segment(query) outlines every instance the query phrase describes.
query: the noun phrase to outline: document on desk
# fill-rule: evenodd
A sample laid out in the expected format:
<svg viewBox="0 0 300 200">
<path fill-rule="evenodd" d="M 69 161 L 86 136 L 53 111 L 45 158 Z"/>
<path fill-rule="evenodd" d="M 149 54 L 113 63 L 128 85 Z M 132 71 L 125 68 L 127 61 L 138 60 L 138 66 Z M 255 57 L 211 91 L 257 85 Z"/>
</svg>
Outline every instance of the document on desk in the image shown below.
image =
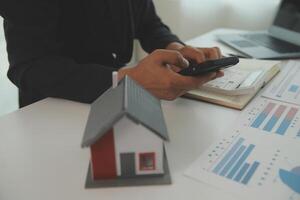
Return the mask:
<svg viewBox="0 0 300 200">
<path fill-rule="evenodd" d="M 262 86 L 270 81 L 279 71 L 279 62 L 275 61 L 258 60 L 250 59 L 240 59 L 240 63 L 232 68 L 225 70 L 225 75 L 224 77 L 208 83 L 208 85 L 212 83 L 214 85 L 218 85 L 218 87 L 224 88 L 224 84 L 230 88 L 233 88 L 237 82 L 243 79 L 250 74 L 254 74 L 261 71 L 263 72 L 259 77 L 257 81 L 256 87 L 253 88 L 249 94 L 239 95 L 228 95 L 231 93 L 227 91 L 227 94 L 218 92 L 211 90 L 210 91 L 205 88 L 190 91 L 184 96 L 193 99 L 201 100 L 240 110 L 244 108 L 260 90 Z M 239 75 L 235 72 L 240 71 Z M 245 71 L 248 74 L 244 74 Z M 235 74 L 235 76 L 231 75 Z"/>
<path fill-rule="evenodd" d="M 242 198 L 251 200 L 255 199 L 274 200 L 293 200 L 300 199 L 300 155 L 299 157 L 300 148 L 299 141 L 290 139 L 284 139 L 276 134 L 269 134 L 253 129 L 233 129 L 232 131 L 228 131 L 226 136 L 217 141 L 200 157 L 186 170 L 185 175 L 197 181 L 202 182 L 230 193 L 238 199 Z"/>
<path fill-rule="evenodd" d="M 300 61 L 290 61 L 284 66 L 283 66 L 281 71 L 274 81 L 272 83 L 263 94 L 263 96 L 277 100 L 281 101 L 295 104 L 300 105 Z"/>
<path fill-rule="evenodd" d="M 273 134 L 285 138 L 293 139 L 298 140 L 300 146 L 300 106 L 294 104 L 290 104 L 262 97 L 258 97 L 252 102 L 246 108 L 240 115 L 235 123 L 237 127 L 244 130 L 249 129 L 255 130 L 262 134 Z"/>
</svg>

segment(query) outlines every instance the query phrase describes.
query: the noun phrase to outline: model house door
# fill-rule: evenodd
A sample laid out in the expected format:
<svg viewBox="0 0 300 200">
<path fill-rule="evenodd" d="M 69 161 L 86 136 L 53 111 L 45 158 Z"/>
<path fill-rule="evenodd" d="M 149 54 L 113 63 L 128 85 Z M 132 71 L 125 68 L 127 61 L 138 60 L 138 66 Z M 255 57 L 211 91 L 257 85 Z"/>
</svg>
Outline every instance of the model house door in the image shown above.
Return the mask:
<svg viewBox="0 0 300 200">
<path fill-rule="evenodd" d="M 121 171 L 121 176 L 124 177 L 131 177 L 136 175 L 135 166 L 135 154 L 133 153 L 121 153 L 120 155 Z"/>
</svg>

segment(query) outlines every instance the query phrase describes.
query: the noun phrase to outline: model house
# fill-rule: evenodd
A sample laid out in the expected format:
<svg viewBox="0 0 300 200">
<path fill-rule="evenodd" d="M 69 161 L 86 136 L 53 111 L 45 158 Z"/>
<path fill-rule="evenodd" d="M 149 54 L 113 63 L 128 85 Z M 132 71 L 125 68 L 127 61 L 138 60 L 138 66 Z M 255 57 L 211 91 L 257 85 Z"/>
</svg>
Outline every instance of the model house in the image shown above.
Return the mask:
<svg viewBox="0 0 300 200">
<path fill-rule="evenodd" d="M 90 147 L 91 158 L 89 170 L 86 183 L 86 187 L 100 187 L 119 186 L 138 185 L 161 184 L 170 184 L 170 179 L 169 172 L 166 158 L 164 150 L 164 140 L 168 140 L 167 130 L 162 111 L 160 101 L 154 97 L 129 77 L 125 77 L 116 88 L 111 88 L 102 95 L 92 104 L 87 123 L 82 143 L 82 147 Z"/>
</svg>

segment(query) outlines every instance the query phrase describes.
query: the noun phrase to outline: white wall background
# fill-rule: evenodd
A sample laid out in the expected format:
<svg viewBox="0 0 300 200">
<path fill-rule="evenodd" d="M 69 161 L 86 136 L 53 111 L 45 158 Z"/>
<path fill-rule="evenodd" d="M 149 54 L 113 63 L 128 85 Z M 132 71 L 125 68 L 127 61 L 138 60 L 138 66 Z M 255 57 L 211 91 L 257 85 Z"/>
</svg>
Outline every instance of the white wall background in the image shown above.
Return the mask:
<svg viewBox="0 0 300 200">
<path fill-rule="evenodd" d="M 180 36 L 183 41 L 187 40 L 216 28 L 223 27 L 253 30 L 257 30 L 266 29 L 272 22 L 280 0 L 154 0 L 157 10 L 157 11 L 165 23 L 169 25 L 173 32 Z M 7 78 L 6 75 L 8 67 L 6 51 L 5 50 L 5 42 L 3 37 L 2 20 L 0 17 L 1 28 L 0 26 L 0 115 L 10 112 L 17 109 L 17 90 Z M 145 56 L 138 46 L 136 57 L 139 58 Z"/>
<path fill-rule="evenodd" d="M 272 22 L 277 8 L 281 0 L 153 0 L 157 8 L 157 11 L 162 18 L 171 28 L 177 34 L 184 40 L 186 40 L 213 29 L 217 27 L 226 27 L 253 30 L 266 29 Z"/>
<path fill-rule="evenodd" d="M 267 29 L 272 23 L 281 0 L 153 0 L 155 4 L 158 13 L 166 24 L 168 24 L 172 31 L 178 35 L 183 41 L 185 41 L 204 33 L 216 28 L 232 28 L 250 30 L 260 30 Z M 137 53 L 136 57 L 141 58 L 146 55 L 140 48 L 139 44 L 136 44 Z"/>
</svg>

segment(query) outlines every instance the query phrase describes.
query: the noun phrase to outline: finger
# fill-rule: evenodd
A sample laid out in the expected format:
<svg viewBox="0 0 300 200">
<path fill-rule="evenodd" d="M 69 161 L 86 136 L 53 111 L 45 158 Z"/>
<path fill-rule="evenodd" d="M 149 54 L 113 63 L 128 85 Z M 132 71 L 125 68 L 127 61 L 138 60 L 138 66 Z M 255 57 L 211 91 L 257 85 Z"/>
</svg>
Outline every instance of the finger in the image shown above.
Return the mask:
<svg viewBox="0 0 300 200">
<path fill-rule="evenodd" d="M 197 62 L 197 63 L 201 63 L 205 61 L 205 56 L 204 52 L 203 52 L 200 50 L 196 48 L 190 47 L 186 47 L 181 50 L 182 55 L 189 60 L 193 60 Z"/>
<path fill-rule="evenodd" d="M 185 68 L 189 66 L 189 62 L 184 58 L 182 54 L 177 51 L 167 50 L 155 50 L 153 54 L 155 60 L 161 64 L 166 66 L 167 65 L 174 65 L 180 68 Z"/>
<path fill-rule="evenodd" d="M 222 53 L 219 47 L 214 47 L 216 50 L 218 54 L 218 58 L 221 58 L 222 57 Z"/>
<path fill-rule="evenodd" d="M 208 48 L 207 51 L 207 59 L 218 59 L 219 57 L 217 49 L 213 48 Z"/>
<path fill-rule="evenodd" d="M 219 58 L 219 54 L 217 49 L 215 48 L 201 48 L 201 49 L 204 53 L 206 59 L 212 60 L 213 59 L 217 59 Z"/>
<path fill-rule="evenodd" d="M 154 93 L 154 94 L 157 93 L 156 97 L 157 95 L 160 99 L 169 100 L 173 100 L 180 96 L 181 96 L 183 90 L 175 89 L 170 89 L 168 90 L 156 90 Z"/>
<path fill-rule="evenodd" d="M 224 76 L 224 72 L 222 71 L 217 71 L 216 79 L 217 78 L 219 78 Z"/>
<path fill-rule="evenodd" d="M 171 64 L 169 68 L 173 71 L 177 73 L 183 69 L 176 66 L 172 65 Z"/>
<path fill-rule="evenodd" d="M 186 93 L 186 90 L 182 89 L 174 89 L 172 92 L 171 97 L 172 95 L 173 99 L 175 99 L 181 96 Z"/>
<path fill-rule="evenodd" d="M 188 92 L 188 90 L 181 90 L 181 91 L 178 96 L 182 96 Z"/>
<path fill-rule="evenodd" d="M 175 94 L 176 98 L 180 97 L 184 95 L 189 91 L 184 89 L 179 89 L 178 91 L 177 89 L 175 93 L 177 94 Z"/>
</svg>

